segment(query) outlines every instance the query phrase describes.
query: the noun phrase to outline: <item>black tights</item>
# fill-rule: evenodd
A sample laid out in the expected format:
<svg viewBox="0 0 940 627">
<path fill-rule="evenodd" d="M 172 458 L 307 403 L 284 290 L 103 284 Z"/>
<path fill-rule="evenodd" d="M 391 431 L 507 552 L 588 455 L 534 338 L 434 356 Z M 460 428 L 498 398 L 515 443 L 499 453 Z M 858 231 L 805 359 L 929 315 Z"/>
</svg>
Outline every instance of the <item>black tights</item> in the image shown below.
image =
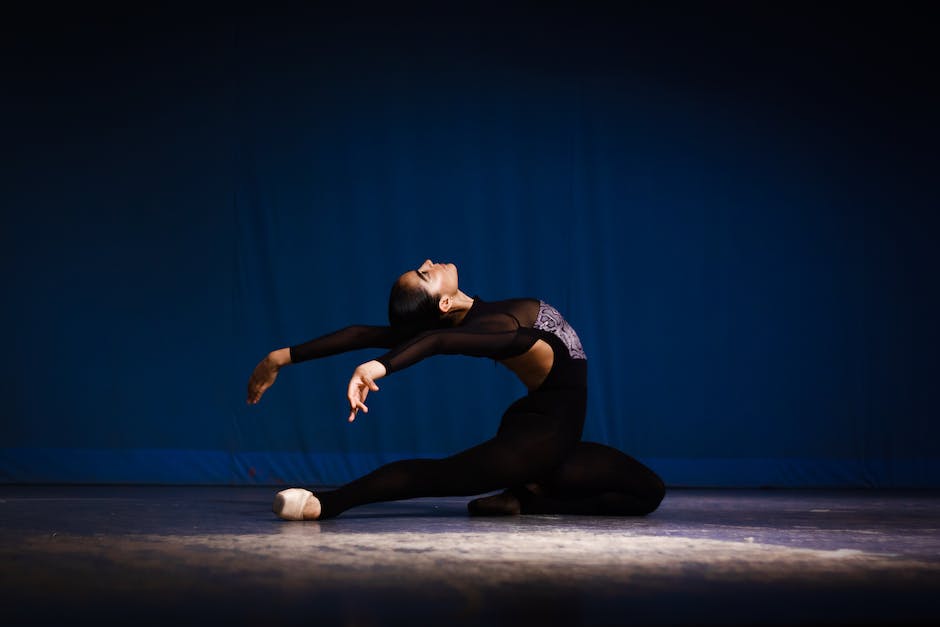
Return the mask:
<svg viewBox="0 0 940 627">
<path fill-rule="evenodd" d="M 574 388 L 538 389 L 512 404 L 505 413 L 496 437 L 444 459 L 415 459 L 392 462 L 337 489 L 316 494 L 321 504 L 321 518 L 330 518 L 358 505 L 420 497 L 471 496 L 506 488 L 518 501 L 521 513 L 615 515 L 646 515 L 657 508 L 665 493 L 663 482 L 654 472 L 630 456 L 602 444 L 580 441 L 586 406 L 586 390 Z"/>
</svg>

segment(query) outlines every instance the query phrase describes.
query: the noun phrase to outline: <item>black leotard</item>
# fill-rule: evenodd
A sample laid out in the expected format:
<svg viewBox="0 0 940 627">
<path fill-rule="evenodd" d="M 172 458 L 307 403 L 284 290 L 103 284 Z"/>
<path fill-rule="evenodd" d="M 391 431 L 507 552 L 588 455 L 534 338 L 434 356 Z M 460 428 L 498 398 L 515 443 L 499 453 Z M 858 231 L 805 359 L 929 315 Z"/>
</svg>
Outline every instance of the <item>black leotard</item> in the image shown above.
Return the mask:
<svg viewBox="0 0 940 627">
<path fill-rule="evenodd" d="M 407 338 L 390 327 L 355 325 L 290 348 L 292 363 L 370 346 L 391 349 L 378 358 L 389 375 L 434 354 L 458 354 L 503 360 L 523 354 L 540 338 L 552 346 L 554 361 L 545 381 L 506 409 L 495 437 L 470 449 L 443 459 L 415 459 L 392 462 L 335 490 L 320 492 L 321 518 L 330 518 L 352 507 L 368 503 L 431 496 L 475 495 L 503 488 L 511 490 L 523 513 L 646 514 L 655 509 L 664 496 L 663 483 L 654 473 L 632 457 L 604 445 L 580 441 L 587 405 L 587 358 L 577 334 L 554 307 L 537 299 L 525 298 L 486 302 L 477 297 L 459 325 L 427 331 Z M 525 484 L 539 484 L 537 493 L 525 488 Z"/>
</svg>

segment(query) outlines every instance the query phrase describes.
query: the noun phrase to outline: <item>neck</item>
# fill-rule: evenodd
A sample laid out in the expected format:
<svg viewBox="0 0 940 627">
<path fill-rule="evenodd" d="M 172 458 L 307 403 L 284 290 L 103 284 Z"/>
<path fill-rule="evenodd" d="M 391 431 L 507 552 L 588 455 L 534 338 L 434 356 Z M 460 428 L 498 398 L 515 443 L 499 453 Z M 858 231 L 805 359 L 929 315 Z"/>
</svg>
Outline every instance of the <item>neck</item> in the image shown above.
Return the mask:
<svg viewBox="0 0 940 627">
<path fill-rule="evenodd" d="M 461 291 L 459 289 L 453 300 L 453 304 L 450 311 L 450 315 L 452 316 L 455 325 L 459 325 L 463 320 L 474 303 L 473 299 Z"/>
</svg>

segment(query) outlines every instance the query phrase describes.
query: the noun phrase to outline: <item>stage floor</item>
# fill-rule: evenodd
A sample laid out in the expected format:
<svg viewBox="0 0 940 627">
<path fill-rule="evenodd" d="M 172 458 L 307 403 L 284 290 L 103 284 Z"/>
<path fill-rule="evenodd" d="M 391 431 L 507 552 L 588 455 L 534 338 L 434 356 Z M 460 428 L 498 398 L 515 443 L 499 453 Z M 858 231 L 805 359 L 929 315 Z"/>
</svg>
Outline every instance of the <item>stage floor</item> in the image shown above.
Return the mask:
<svg viewBox="0 0 940 627">
<path fill-rule="evenodd" d="M 766 624 L 923 624 L 940 619 L 940 491 L 670 490 L 657 513 L 638 519 L 567 516 L 529 516 L 483 519 L 466 516 L 466 498 L 423 499 L 365 506 L 330 521 L 297 523 L 278 520 L 270 511 L 276 488 L 121 486 L 0 486 L 0 613 L 3 625 L 75 623 L 277 625 L 473 625 Z"/>
</svg>

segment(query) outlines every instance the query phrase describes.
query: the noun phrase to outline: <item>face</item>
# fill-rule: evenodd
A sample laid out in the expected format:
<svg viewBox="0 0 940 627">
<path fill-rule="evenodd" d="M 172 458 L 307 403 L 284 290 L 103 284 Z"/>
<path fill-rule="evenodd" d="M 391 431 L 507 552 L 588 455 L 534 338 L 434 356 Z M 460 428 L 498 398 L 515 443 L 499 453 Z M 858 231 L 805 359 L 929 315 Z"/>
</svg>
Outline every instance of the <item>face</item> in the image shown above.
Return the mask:
<svg viewBox="0 0 940 627">
<path fill-rule="evenodd" d="M 428 258 L 418 269 L 404 273 L 399 280 L 405 284 L 422 289 L 433 295 L 440 296 L 451 296 L 457 293 L 458 287 L 458 278 L 457 269 L 454 264 L 442 263 L 434 263 Z"/>
</svg>

